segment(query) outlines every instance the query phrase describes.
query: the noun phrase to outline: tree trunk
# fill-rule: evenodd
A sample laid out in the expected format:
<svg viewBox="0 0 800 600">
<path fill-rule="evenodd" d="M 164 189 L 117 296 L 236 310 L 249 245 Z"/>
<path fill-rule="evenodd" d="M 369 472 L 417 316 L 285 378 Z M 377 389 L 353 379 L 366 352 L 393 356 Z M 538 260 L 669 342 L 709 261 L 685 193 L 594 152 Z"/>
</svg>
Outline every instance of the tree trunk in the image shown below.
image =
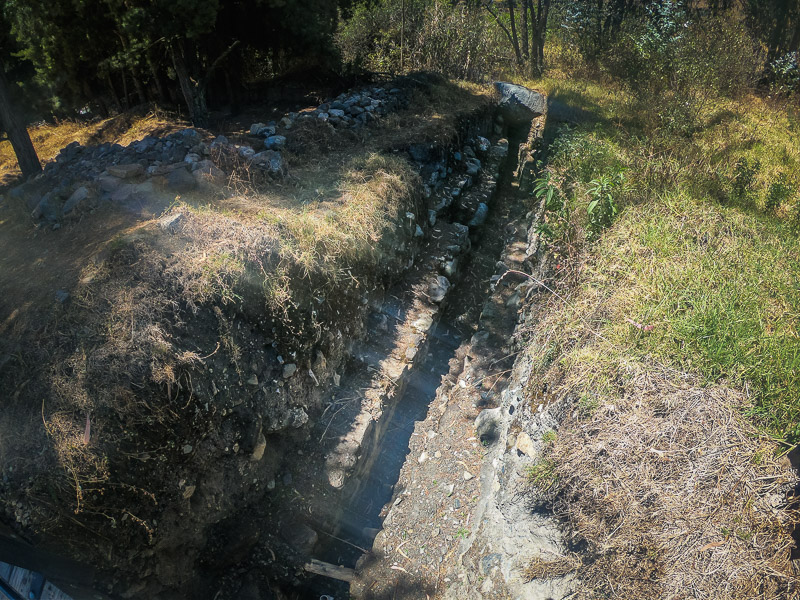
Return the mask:
<svg viewBox="0 0 800 600">
<path fill-rule="evenodd" d="M 23 177 L 28 178 L 42 172 L 41 164 L 32 143 L 24 122 L 20 118 L 12 106 L 10 96 L 8 84 L 2 69 L 0 67 L 0 127 L 5 130 L 11 143 L 19 164 Z"/>
<path fill-rule="evenodd" d="M 516 29 L 515 16 L 514 0 L 507 0 L 508 7 L 510 18 L 510 27 L 513 47 L 518 65 L 523 64 L 518 37 Z"/>
<path fill-rule="evenodd" d="M 140 78 L 136 74 L 131 68 L 131 74 L 134 84 L 134 88 L 139 100 L 139 104 L 142 105 L 147 103 L 147 96 L 143 85 Z"/>
<path fill-rule="evenodd" d="M 532 48 L 531 73 L 533 77 L 540 77 L 544 71 L 544 46 L 546 39 L 547 25 L 551 0 L 537 0 L 537 8 L 531 19 L 532 41 Z"/>
<path fill-rule="evenodd" d="M 148 49 L 145 54 L 146 62 L 151 73 L 159 101 L 163 103 L 166 102 L 166 97 L 159 73 L 152 58 L 151 51 Z"/>
<path fill-rule="evenodd" d="M 110 71 L 106 71 L 106 81 L 110 94 L 115 106 L 117 112 L 121 112 L 122 108 L 119 97 L 118 95 L 111 76 Z"/>
<path fill-rule="evenodd" d="M 186 65 L 182 48 L 177 48 L 173 44 L 170 48 L 170 52 L 178 81 L 188 109 L 191 120 L 195 126 L 202 127 L 206 126 L 208 121 L 208 112 L 205 100 L 205 95 L 204 90 L 191 81 Z"/>
<path fill-rule="evenodd" d="M 128 88 L 127 79 L 124 68 L 120 69 L 120 74 L 122 79 L 123 87 L 123 107 L 126 111 L 130 108 L 129 99 L 129 92 Z"/>
<path fill-rule="evenodd" d="M 522 55 L 524 60 L 528 60 L 530 56 L 529 51 L 528 24 L 528 9 L 530 0 L 521 0 L 521 26 L 520 37 L 522 41 Z"/>
</svg>

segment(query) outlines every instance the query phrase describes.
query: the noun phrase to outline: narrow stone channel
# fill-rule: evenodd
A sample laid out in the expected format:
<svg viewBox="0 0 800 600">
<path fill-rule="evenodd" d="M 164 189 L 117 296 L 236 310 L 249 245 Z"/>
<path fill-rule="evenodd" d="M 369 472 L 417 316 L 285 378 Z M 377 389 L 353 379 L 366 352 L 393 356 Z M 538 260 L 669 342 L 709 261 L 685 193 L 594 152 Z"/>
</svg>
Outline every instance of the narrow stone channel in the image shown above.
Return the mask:
<svg viewBox="0 0 800 600">
<path fill-rule="evenodd" d="M 361 557 L 372 548 L 375 537 L 381 528 L 386 509 L 401 492 L 396 486 L 402 468 L 409 455 L 410 440 L 417 422 L 424 420 L 444 378 L 461 358 L 456 352 L 473 334 L 483 306 L 491 290 L 492 277 L 505 246 L 509 225 L 522 220 L 531 205 L 522 198 L 515 175 L 517 167 L 513 150 L 502 165 L 485 224 L 471 232 L 471 250 L 462 262 L 457 282 L 448 292 L 446 305 L 439 320 L 431 331 L 427 354 L 410 375 L 404 391 L 395 401 L 384 432 L 368 460 L 373 465 L 367 472 L 344 489 L 340 519 L 323 537 L 316 553 L 319 559 L 331 564 L 353 568 Z M 348 585 L 325 577 L 314 577 L 309 580 L 303 591 L 310 597 L 329 595 L 338 598 L 349 597 Z M 515 150 L 528 134 L 529 124 L 512 130 L 509 147 Z M 500 372 L 510 368 L 513 358 L 509 357 L 495 368 Z M 507 323 L 508 331 L 496 332 L 501 336 L 511 335 L 514 323 Z M 493 405 L 489 394 L 481 400 L 481 407 Z M 497 391 L 503 388 L 502 382 L 498 382 Z"/>
</svg>

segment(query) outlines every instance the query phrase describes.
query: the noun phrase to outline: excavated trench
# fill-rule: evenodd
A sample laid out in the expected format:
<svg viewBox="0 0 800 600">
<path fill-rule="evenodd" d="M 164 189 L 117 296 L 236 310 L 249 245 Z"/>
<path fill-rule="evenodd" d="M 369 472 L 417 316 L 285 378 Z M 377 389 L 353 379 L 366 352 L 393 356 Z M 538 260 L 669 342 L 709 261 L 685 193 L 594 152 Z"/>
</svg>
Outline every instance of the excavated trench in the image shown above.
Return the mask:
<svg viewBox="0 0 800 600">
<path fill-rule="evenodd" d="M 460 221 L 471 222 L 467 252 L 461 254 L 457 273 L 450 273 L 453 282 L 440 306 L 423 345 L 414 357 L 413 366 L 405 376 L 376 425 L 376 433 L 358 456 L 358 463 L 344 486 L 332 521 L 322 524 L 320 540 L 314 549 L 313 557 L 324 564 L 343 568 L 332 576 L 318 575 L 305 579 L 297 597 L 308 598 L 324 597 L 349 598 L 349 583 L 336 579 L 357 567 L 359 560 L 371 551 L 388 509 L 403 491 L 397 487 L 402 467 L 409 458 L 410 442 L 416 423 L 425 419 L 431 404 L 454 365 L 463 359 L 456 351 L 475 333 L 482 309 L 492 291 L 493 276 L 506 245 L 510 224 L 523 221 L 530 206 L 520 191 L 518 175 L 522 170 L 514 153 L 506 152 L 500 162 L 487 205 L 488 211 L 477 224 L 473 219 L 464 219 L 464 212 L 454 207 L 441 213 L 438 225 L 432 232 L 433 238 L 449 227 L 464 225 Z M 496 136 L 492 145 L 514 149 L 524 147 L 530 136 L 531 120 L 501 127 L 508 141 Z M 400 324 L 406 317 L 402 299 L 390 292 L 386 303 L 372 317 L 369 330 L 379 335 L 380 324 L 386 312 Z M 365 363 L 356 359 L 345 377 L 358 381 Z M 507 357 L 492 366 L 501 374 L 509 371 L 514 358 Z M 491 393 L 484 393 L 476 404 L 476 409 L 494 405 Z M 503 388 L 502 374 L 495 383 L 497 391 Z M 331 424 L 322 420 L 319 427 L 329 431 Z M 509 323 L 503 336 L 511 333 L 514 323 Z M 531 157 L 522 151 L 519 158 L 524 161 Z"/>
<path fill-rule="evenodd" d="M 427 234 L 409 271 L 398 284 L 369 298 L 368 338 L 352 348 L 350 363 L 332 391 L 330 402 L 305 443 L 290 444 L 297 453 L 296 465 L 289 460 L 278 483 L 271 481 L 271 494 L 232 518 L 221 521 L 210 534 L 209 551 L 201 561 L 193 596 L 257 598 L 245 590 L 259 588 L 254 581 L 266 574 L 271 591 L 266 597 L 291 598 L 350 597 L 350 579 L 360 560 L 371 551 L 389 509 L 403 491 L 397 484 L 408 454 L 416 423 L 424 419 L 447 377 L 463 358 L 458 351 L 475 333 L 494 283 L 498 261 L 506 250 L 511 224 L 520 223 L 530 207 L 519 188 L 520 180 L 530 176 L 546 110 L 537 111 L 516 106 L 516 114 L 499 111 L 476 114 L 449 147 L 410 148 L 430 189 L 428 222 L 423 224 Z M 501 374 L 509 371 L 513 358 L 496 359 L 492 367 Z M 489 391 L 474 403 L 476 410 L 497 404 Z M 503 345 L 515 325 L 515 320 L 497 334 L 497 347 Z M 503 388 L 502 375 L 496 380 L 498 390 Z"/>
</svg>

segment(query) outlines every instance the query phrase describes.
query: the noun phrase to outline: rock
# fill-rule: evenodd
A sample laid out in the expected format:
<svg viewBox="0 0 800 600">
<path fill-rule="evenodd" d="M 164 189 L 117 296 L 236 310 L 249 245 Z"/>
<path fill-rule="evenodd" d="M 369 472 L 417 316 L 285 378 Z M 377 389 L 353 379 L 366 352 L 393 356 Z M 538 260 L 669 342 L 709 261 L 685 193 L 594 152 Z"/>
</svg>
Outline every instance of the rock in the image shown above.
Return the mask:
<svg viewBox="0 0 800 600">
<path fill-rule="evenodd" d="M 204 160 L 196 165 L 193 171 L 193 175 L 198 182 L 202 184 L 205 183 L 219 185 L 225 184 L 225 172 L 220 169 L 210 160 Z"/>
<path fill-rule="evenodd" d="M 516 445 L 516 449 L 526 455 L 532 458 L 535 458 L 537 454 L 533 443 L 528 433 L 523 431 L 517 436 Z"/>
<path fill-rule="evenodd" d="M 43 219 L 49 222 L 53 222 L 57 220 L 60 212 L 55 202 L 50 193 L 46 193 L 41 198 L 32 212 L 32 218 L 36 220 Z"/>
<path fill-rule="evenodd" d="M 249 159 L 255 155 L 255 151 L 252 147 L 248 146 L 237 147 L 237 152 L 242 158 Z"/>
<path fill-rule="evenodd" d="M 279 135 L 273 135 L 266 138 L 265 143 L 265 148 L 269 150 L 278 150 L 284 148 L 287 140 L 285 136 Z"/>
<path fill-rule="evenodd" d="M 111 194 L 110 198 L 112 202 L 119 203 L 123 203 L 127 201 L 133 194 L 135 190 L 135 186 L 133 184 L 129 184 L 125 183 L 127 184 L 122 184 Z"/>
<path fill-rule="evenodd" d="M 135 163 L 128 163 L 130 164 L 109 165 L 106 170 L 111 175 L 123 179 L 127 179 L 139 176 L 144 174 L 144 169 L 141 164 Z"/>
<path fill-rule="evenodd" d="M 258 386 L 259 382 L 257 377 L 258 376 L 254 374 L 247 380 L 247 384 L 251 386 Z"/>
<path fill-rule="evenodd" d="M 479 135 L 476 139 L 477 145 L 479 152 L 485 153 L 488 152 L 491 146 L 490 141 L 486 138 Z"/>
<path fill-rule="evenodd" d="M 212 149 L 219 147 L 228 145 L 229 141 L 227 137 L 223 135 L 219 135 L 211 142 L 210 147 Z"/>
<path fill-rule="evenodd" d="M 266 449 L 267 444 L 266 439 L 263 432 L 259 432 L 258 437 L 251 456 L 251 461 L 257 462 L 262 459 Z"/>
<path fill-rule="evenodd" d="M 176 169 L 167 175 L 167 185 L 168 189 L 181 193 L 196 189 L 198 186 L 198 182 L 190 172 L 185 169 Z"/>
<path fill-rule="evenodd" d="M 68 292 L 64 290 L 57 290 L 55 294 L 55 300 L 61 304 L 65 304 L 69 300 L 70 296 Z"/>
<path fill-rule="evenodd" d="M 265 128 L 266 128 L 266 124 L 262 123 L 253 123 L 255 124 L 251 124 L 250 129 L 249 131 L 250 135 L 254 136 L 259 135 L 261 131 Z"/>
<path fill-rule="evenodd" d="M 428 291 L 431 301 L 435 303 L 439 303 L 443 301 L 450 287 L 450 283 L 446 277 L 439 275 L 430 283 Z"/>
<path fill-rule="evenodd" d="M 191 498 L 196 490 L 196 485 L 188 485 L 184 490 L 183 495 L 182 493 L 183 498 L 187 500 Z"/>
<path fill-rule="evenodd" d="M 200 153 L 190 152 L 185 155 L 183 162 L 187 163 L 191 165 L 198 163 L 202 160 Z"/>
<path fill-rule="evenodd" d="M 344 118 L 345 114 L 344 110 L 343 110 L 336 108 L 332 108 L 329 112 L 330 117 Z"/>
<path fill-rule="evenodd" d="M 546 99 L 542 94 L 522 86 L 506 82 L 495 82 L 494 86 L 500 96 L 498 106 L 505 120 L 511 124 L 525 124 L 535 117 L 545 114 L 546 110 Z"/>
<path fill-rule="evenodd" d="M 318 119 L 324 122 L 328 121 L 330 117 L 329 113 L 325 112 L 319 112 L 317 116 Z"/>
<path fill-rule="evenodd" d="M 182 213 L 177 213 L 170 215 L 168 215 L 160 219 L 158 224 L 160 228 L 167 233 L 176 234 L 181 224 L 184 219 Z"/>
<path fill-rule="evenodd" d="M 280 126 L 287 130 L 291 129 L 294 123 L 293 119 L 287 116 L 288 117 L 283 117 L 279 122 Z"/>
<path fill-rule="evenodd" d="M 318 534 L 310 527 L 302 523 L 295 523 L 288 523 L 282 526 L 280 532 L 281 537 L 293 548 L 303 554 L 311 554 L 318 541 Z"/>
<path fill-rule="evenodd" d="M 480 562 L 481 567 L 480 567 L 483 574 L 485 576 L 489 575 L 495 568 L 501 567 L 502 563 L 502 556 L 497 553 L 492 553 L 494 554 L 489 554 L 483 557 Z"/>
<path fill-rule="evenodd" d="M 466 174 L 474 177 L 478 175 L 481 169 L 482 165 L 480 160 L 476 158 L 470 158 L 465 162 L 466 168 Z"/>
<path fill-rule="evenodd" d="M 415 237 L 423 237 L 424 235 L 424 233 L 422 229 L 419 225 L 416 225 L 415 233 Z"/>
<path fill-rule="evenodd" d="M 73 193 L 64 205 L 62 210 L 65 215 L 71 212 L 81 203 L 88 198 L 89 192 L 87 188 L 83 186 L 81 186 Z"/>
<path fill-rule="evenodd" d="M 183 454 L 189 454 L 192 452 L 193 448 L 193 446 L 189 444 L 185 444 L 182 449 Z"/>
<path fill-rule="evenodd" d="M 463 473 L 463 478 L 465 481 L 469 481 L 473 479 L 474 477 L 475 476 L 470 473 L 471 472 L 465 471 Z"/>
<path fill-rule="evenodd" d="M 293 376 L 297 370 L 297 365 L 293 363 L 288 363 L 284 365 L 282 375 L 285 380 Z"/>
<path fill-rule="evenodd" d="M 471 227 L 477 227 L 482 226 L 485 222 L 488 216 L 488 207 L 486 203 L 481 202 L 478 206 L 477 210 L 468 224 Z"/>
<path fill-rule="evenodd" d="M 114 177 L 110 175 L 105 175 L 107 176 L 101 177 L 97 180 L 100 185 L 100 188 L 102 191 L 110 193 L 117 189 L 123 183 L 118 177 Z"/>
<path fill-rule="evenodd" d="M 428 460 L 428 453 L 425 451 L 423 451 L 418 458 L 418 464 L 422 464 Z"/>
</svg>

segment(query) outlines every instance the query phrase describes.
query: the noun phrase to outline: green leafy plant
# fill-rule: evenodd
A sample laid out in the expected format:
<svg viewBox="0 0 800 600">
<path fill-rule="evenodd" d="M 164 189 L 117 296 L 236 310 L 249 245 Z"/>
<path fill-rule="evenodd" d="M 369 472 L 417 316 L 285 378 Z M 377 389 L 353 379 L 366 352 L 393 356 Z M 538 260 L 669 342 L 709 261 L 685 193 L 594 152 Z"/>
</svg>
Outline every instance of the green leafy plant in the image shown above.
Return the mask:
<svg viewBox="0 0 800 600">
<path fill-rule="evenodd" d="M 545 171 L 541 177 L 534 181 L 533 195 L 539 200 L 544 200 L 545 204 L 545 209 L 549 211 L 559 211 L 563 209 L 564 205 L 564 201 L 560 194 L 559 188 L 551 181 L 551 174 Z"/>
<path fill-rule="evenodd" d="M 589 223 L 588 227 L 589 231 L 587 237 L 591 240 L 596 239 L 603 230 L 610 226 L 619 211 L 615 197 L 624 190 L 625 178 L 623 171 L 619 171 L 610 176 L 603 175 L 589 182 L 587 192 L 590 199 L 587 209 Z"/>
</svg>

